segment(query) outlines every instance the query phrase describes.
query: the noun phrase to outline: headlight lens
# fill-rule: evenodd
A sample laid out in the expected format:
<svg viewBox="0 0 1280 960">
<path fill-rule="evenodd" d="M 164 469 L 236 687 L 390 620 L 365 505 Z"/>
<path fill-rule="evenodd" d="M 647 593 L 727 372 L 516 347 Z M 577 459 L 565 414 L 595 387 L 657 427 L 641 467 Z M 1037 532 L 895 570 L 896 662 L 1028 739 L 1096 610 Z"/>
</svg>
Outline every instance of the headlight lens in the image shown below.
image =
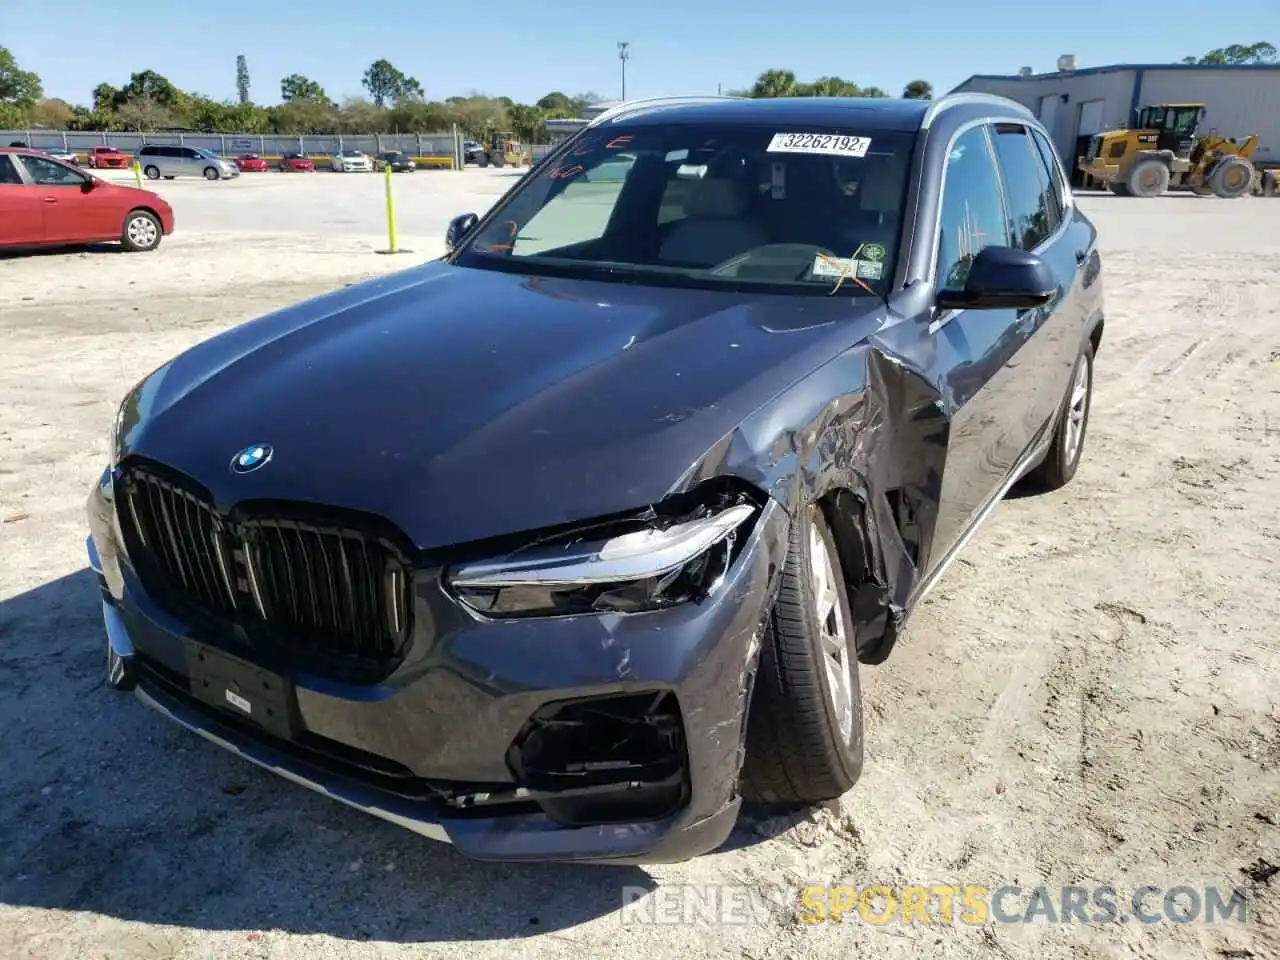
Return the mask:
<svg viewBox="0 0 1280 960">
<path fill-rule="evenodd" d="M 587 540 L 580 535 L 518 550 L 500 559 L 459 565 L 446 572 L 447 584 L 465 605 L 490 618 L 558 616 L 592 613 L 636 613 L 703 599 L 716 591 L 759 509 L 753 502 L 739 501 L 700 509 L 684 517 L 665 519 L 656 516 L 613 527 L 613 534 Z"/>
<path fill-rule="evenodd" d="M 120 404 L 111 425 L 109 440 L 109 462 L 112 469 L 116 467 L 119 457 L 120 430 L 122 426 L 126 404 L 130 394 L 127 394 Z"/>
</svg>

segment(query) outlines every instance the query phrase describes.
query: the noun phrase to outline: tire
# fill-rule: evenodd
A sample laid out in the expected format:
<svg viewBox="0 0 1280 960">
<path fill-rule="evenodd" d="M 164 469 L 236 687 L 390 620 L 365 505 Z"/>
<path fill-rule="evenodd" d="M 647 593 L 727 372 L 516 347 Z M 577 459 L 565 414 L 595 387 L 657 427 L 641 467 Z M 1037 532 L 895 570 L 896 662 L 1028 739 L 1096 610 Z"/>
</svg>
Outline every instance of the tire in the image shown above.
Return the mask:
<svg viewBox="0 0 1280 960">
<path fill-rule="evenodd" d="M 1208 178 L 1209 185 L 1215 196 L 1225 199 L 1234 199 L 1251 194 L 1253 178 L 1253 166 L 1239 157 L 1225 157 L 1215 165 Z"/>
<path fill-rule="evenodd" d="M 1114 181 L 1107 185 L 1110 192 L 1117 196 L 1124 197 L 1128 197 L 1132 196 L 1128 188 L 1124 183 L 1118 181 Z"/>
<path fill-rule="evenodd" d="M 1191 192 L 1198 196 L 1213 196 L 1213 192 L 1211 188 L 1204 184 L 1189 187 Z"/>
<path fill-rule="evenodd" d="M 149 165 L 144 168 L 143 172 L 146 177 L 151 180 L 159 180 L 161 175 L 157 167 L 153 165 Z"/>
<path fill-rule="evenodd" d="M 779 596 L 766 621 L 759 663 L 749 709 L 746 749 L 740 784 L 741 795 L 749 802 L 783 805 L 811 805 L 840 797 L 858 781 L 863 765 L 862 708 L 852 613 L 834 537 L 819 505 L 805 506 L 792 528 L 788 554 L 782 572 Z M 822 583 L 829 577 L 832 595 L 826 619 L 818 620 Z M 824 636 L 840 653 L 843 669 L 824 654 Z M 833 696 L 833 677 L 843 678 L 844 698 Z M 842 723 L 838 698 L 847 704 Z"/>
<path fill-rule="evenodd" d="M 1277 196 L 1277 176 L 1275 172 L 1271 170 L 1265 170 L 1261 176 L 1261 192 L 1263 197 L 1273 197 Z"/>
<path fill-rule="evenodd" d="M 1074 366 L 1051 444 L 1044 461 L 1027 475 L 1033 484 L 1047 491 L 1060 489 L 1070 482 L 1077 470 L 1082 457 L 1091 407 L 1093 380 L 1094 355 L 1091 342 L 1086 341 Z"/>
<path fill-rule="evenodd" d="M 1171 174 L 1169 169 L 1162 160 L 1155 158 L 1139 159 L 1130 169 L 1125 182 L 1131 196 L 1151 198 L 1160 196 L 1167 192 L 1170 184 Z"/>
<path fill-rule="evenodd" d="M 506 164 L 505 155 L 502 153 L 498 153 L 493 158 L 493 164 L 495 168 L 503 168 Z"/>
<path fill-rule="evenodd" d="M 488 153 L 480 153 L 477 157 L 477 163 L 479 167 L 484 168 L 489 167 L 490 158 Z"/>
<path fill-rule="evenodd" d="M 220 179 L 221 175 L 218 169 L 211 166 L 204 168 L 203 173 L 204 178 L 209 181 L 215 181 Z"/>
<path fill-rule="evenodd" d="M 136 209 L 129 212 L 122 227 L 121 243 L 128 252 L 147 252 L 155 249 L 160 244 L 163 234 L 162 228 L 158 219 L 147 210 Z"/>
</svg>

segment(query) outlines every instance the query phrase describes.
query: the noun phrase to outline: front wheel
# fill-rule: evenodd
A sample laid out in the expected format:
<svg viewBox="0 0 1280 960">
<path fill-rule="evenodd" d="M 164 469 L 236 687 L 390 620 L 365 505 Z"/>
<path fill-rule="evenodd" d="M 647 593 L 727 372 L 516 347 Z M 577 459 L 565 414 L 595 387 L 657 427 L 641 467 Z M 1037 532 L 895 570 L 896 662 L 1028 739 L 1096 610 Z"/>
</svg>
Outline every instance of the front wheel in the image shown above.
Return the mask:
<svg viewBox="0 0 1280 960">
<path fill-rule="evenodd" d="M 155 180 L 159 179 L 161 175 L 157 167 L 153 165 L 149 165 L 143 169 L 144 174 L 148 179 Z"/>
<path fill-rule="evenodd" d="M 163 235 L 159 220 L 150 212 L 143 210 L 134 210 L 127 215 L 122 229 L 121 242 L 125 249 L 131 252 L 145 252 L 155 249 L 159 244 Z"/>
<path fill-rule="evenodd" d="M 863 719 L 853 617 L 835 539 L 820 506 L 811 504 L 799 511 L 791 532 L 789 551 L 783 568 L 779 596 L 766 621 L 749 713 L 746 752 L 739 784 L 744 800 L 768 804 L 814 804 L 840 797 L 856 783 L 863 765 Z"/>
<path fill-rule="evenodd" d="M 220 179 L 220 173 L 215 167 L 206 167 L 203 171 L 204 178 L 209 181 L 215 181 Z"/>
<path fill-rule="evenodd" d="M 1062 488 L 1074 477 L 1081 460 L 1091 407 L 1094 353 L 1091 342 L 1086 341 L 1076 361 L 1051 444 L 1044 461 L 1028 475 L 1033 484 L 1050 491 Z"/>
<path fill-rule="evenodd" d="M 1211 172 L 1208 181 L 1213 193 L 1219 198 L 1232 199 L 1244 196 L 1251 193 L 1254 169 L 1251 164 L 1238 157 L 1227 157 L 1220 161 Z"/>
</svg>

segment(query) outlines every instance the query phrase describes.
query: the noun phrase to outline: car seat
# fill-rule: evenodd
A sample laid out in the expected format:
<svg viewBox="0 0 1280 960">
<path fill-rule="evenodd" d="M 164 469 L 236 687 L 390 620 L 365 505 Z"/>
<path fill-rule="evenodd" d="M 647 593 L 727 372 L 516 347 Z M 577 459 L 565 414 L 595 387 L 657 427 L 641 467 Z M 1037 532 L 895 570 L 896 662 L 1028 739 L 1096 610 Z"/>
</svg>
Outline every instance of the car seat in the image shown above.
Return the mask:
<svg viewBox="0 0 1280 960">
<path fill-rule="evenodd" d="M 659 259 L 665 263 L 710 267 L 768 242 L 768 236 L 760 224 L 744 217 L 747 207 L 747 197 L 737 181 L 725 178 L 708 178 L 690 182 L 683 203 L 685 218 L 675 223 L 660 248 Z"/>
</svg>

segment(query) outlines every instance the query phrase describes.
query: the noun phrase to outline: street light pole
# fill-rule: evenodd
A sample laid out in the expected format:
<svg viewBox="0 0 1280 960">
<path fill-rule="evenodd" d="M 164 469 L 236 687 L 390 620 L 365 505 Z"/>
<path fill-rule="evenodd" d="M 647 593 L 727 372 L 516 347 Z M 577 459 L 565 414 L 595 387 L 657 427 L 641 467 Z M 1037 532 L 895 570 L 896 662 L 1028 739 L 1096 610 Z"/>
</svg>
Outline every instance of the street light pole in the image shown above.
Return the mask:
<svg viewBox="0 0 1280 960">
<path fill-rule="evenodd" d="M 621 100 L 625 102 L 626 98 L 626 63 L 630 56 L 628 49 L 631 43 L 624 41 L 617 41 L 618 55 L 621 65 Z"/>
</svg>

